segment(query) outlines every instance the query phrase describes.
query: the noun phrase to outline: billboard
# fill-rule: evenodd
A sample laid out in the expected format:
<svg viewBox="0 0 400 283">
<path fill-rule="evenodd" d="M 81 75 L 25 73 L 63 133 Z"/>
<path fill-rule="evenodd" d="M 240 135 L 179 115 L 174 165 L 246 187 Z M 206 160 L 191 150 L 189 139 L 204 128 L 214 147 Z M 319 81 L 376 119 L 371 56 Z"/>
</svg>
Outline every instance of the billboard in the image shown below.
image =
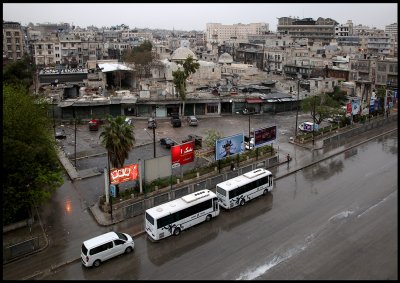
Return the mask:
<svg viewBox="0 0 400 283">
<path fill-rule="evenodd" d="M 172 161 L 172 165 L 177 164 L 183 165 L 194 161 L 194 141 L 190 141 L 179 145 L 172 146 L 171 149 Z"/>
<path fill-rule="evenodd" d="M 244 135 L 242 134 L 239 134 L 220 139 L 216 141 L 216 147 L 215 151 L 216 155 L 215 159 L 218 160 L 237 154 L 244 151 Z"/>
<path fill-rule="evenodd" d="M 357 100 L 353 100 L 352 103 L 352 115 L 356 115 L 360 113 L 361 109 L 360 105 L 360 101 Z"/>
<path fill-rule="evenodd" d="M 255 147 L 257 147 L 270 142 L 276 139 L 276 126 L 271 126 L 273 127 L 262 128 L 254 130 L 255 143 Z"/>
<path fill-rule="evenodd" d="M 110 183 L 113 184 L 117 184 L 133 180 L 137 180 L 138 176 L 138 164 L 131 164 L 133 165 L 129 165 L 122 168 L 112 169 L 110 172 Z"/>
</svg>

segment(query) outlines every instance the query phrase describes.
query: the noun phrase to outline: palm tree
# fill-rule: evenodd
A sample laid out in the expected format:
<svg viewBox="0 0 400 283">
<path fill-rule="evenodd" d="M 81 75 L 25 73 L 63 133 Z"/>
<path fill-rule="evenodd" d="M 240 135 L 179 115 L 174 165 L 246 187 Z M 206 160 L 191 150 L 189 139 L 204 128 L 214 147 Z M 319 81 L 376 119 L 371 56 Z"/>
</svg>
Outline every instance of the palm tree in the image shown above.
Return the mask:
<svg viewBox="0 0 400 283">
<path fill-rule="evenodd" d="M 114 118 L 110 116 L 107 119 L 108 124 L 104 128 L 100 135 L 101 140 L 101 144 L 107 149 L 108 155 L 108 160 L 111 164 L 113 168 L 120 168 L 124 166 L 124 162 L 129 155 L 130 150 L 134 147 L 135 142 L 135 138 L 133 132 L 134 126 L 126 124 L 124 116 L 118 116 Z M 116 189 L 117 187 L 116 193 L 118 197 L 119 194 L 119 189 L 117 184 Z"/>
</svg>

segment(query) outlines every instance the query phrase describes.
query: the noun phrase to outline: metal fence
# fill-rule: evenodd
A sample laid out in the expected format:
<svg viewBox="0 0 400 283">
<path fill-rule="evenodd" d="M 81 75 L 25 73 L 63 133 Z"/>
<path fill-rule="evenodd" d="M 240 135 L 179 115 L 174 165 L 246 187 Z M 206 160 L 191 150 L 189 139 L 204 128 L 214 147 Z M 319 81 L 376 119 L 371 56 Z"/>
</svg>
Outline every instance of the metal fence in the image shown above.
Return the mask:
<svg viewBox="0 0 400 283">
<path fill-rule="evenodd" d="M 7 246 L 3 246 L 3 264 L 15 258 L 19 257 L 23 255 L 29 254 L 41 248 L 41 240 L 44 240 L 42 236 L 35 236 L 37 237 L 32 237 L 32 238 L 19 243 Z"/>
</svg>

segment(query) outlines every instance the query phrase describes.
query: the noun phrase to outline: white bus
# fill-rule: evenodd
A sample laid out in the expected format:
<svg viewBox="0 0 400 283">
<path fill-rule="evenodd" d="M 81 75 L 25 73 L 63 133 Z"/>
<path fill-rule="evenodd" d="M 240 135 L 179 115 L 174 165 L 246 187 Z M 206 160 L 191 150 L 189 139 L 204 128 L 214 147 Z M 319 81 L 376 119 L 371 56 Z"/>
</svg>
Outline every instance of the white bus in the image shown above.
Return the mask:
<svg viewBox="0 0 400 283">
<path fill-rule="evenodd" d="M 236 177 L 229 180 L 227 180 L 216 185 L 216 193 L 220 203 L 220 205 L 226 209 L 230 209 L 239 205 L 244 205 L 248 201 L 263 194 L 265 195 L 268 192 L 272 191 L 273 187 L 273 177 L 271 172 L 263 168 L 259 168 Z"/>
<path fill-rule="evenodd" d="M 171 235 L 179 235 L 180 232 L 192 226 L 205 221 L 210 221 L 214 217 L 219 216 L 219 204 L 217 196 L 209 190 L 203 190 L 184 196 L 180 198 L 146 210 L 145 215 L 145 229 L 151 239 L 156 240 L 156 241 Z"/>
</svg>

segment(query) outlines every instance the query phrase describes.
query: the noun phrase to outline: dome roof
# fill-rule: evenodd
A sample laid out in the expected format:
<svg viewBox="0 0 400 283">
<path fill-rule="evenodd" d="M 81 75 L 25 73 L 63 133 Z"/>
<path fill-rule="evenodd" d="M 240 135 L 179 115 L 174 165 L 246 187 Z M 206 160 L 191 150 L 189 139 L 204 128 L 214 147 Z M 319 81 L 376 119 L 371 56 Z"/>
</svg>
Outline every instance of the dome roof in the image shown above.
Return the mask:
<svg viewBox="0 0 400 283">
<path fill-rule="evenodd" d="M 219 58 L 218 63 L 233 63 L 233 59 L 231 55 L 227 53 L 223 53 Z"/>
<path fill-rule="evenodd" d="M 186 60 L 188 56 L 192 56 L 194 60 L 197 60 L 197 58 L 195 54 L 188 48 L 184 47 L 180 47 L 176 49 L 171 56 L 171 60 L 173 61 L 180 60 Z"/>
</svg>

